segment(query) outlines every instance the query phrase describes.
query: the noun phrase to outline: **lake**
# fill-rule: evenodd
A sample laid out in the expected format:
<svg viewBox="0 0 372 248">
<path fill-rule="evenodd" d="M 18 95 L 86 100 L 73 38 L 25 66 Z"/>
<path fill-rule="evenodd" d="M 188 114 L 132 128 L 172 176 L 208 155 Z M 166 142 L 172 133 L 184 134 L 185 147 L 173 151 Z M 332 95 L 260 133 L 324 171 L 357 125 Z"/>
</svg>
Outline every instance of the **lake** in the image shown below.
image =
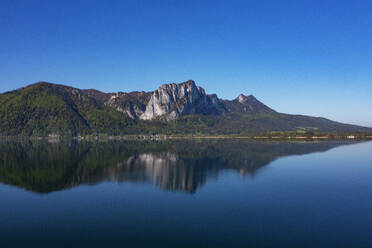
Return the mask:
<svg viewBox="0 0 372 248">
<path fill-rule="evenodd" d="M 372 142 L 334 141 L 306 141 L 284 142 L 237 140 L 182 140 L 176 141 L 105 141 L 88 142 L 68 141 L 55 142 L 39 141 L 0 141 L 0 247 L 276 247 L 372 247 Z"/>
</svg>

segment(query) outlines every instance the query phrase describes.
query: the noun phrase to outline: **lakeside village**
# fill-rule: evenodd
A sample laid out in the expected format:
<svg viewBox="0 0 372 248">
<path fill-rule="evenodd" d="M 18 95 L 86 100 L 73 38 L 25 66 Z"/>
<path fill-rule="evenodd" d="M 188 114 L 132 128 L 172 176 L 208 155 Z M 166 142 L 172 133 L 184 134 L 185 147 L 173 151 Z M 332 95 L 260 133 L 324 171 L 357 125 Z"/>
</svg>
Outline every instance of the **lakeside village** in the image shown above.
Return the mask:
<svg viewBox="0 0 372 248">
<path fill-rule="evenodd" d="M 241 139 L 264 140 L 317 140 L 338 139 L 361 140 L 367 140 L 372 139 L 372 133 L 364 133 L 360 132 L 352 133 L 317 133 L 309 132 L 307 133 L 291 131 L 292 132 L 271 132 L 258 135 L 236 134 L 189 134 L 185 135 L 181 134 L 180 135 L 174 134 L 170 135 L 166 134 L 130 134 L 117 136 L 105 134 L 94 134 L 86 135 L 68 136 L 57 134 L 50 134 L 44 137 L 40 136 L 2 136 L 0 139 L 43 139 L 54 140 L 65 139 L 86 140 L 90 141 L 95 140 L 161 140 L 184 139 Z"/>
</svg>

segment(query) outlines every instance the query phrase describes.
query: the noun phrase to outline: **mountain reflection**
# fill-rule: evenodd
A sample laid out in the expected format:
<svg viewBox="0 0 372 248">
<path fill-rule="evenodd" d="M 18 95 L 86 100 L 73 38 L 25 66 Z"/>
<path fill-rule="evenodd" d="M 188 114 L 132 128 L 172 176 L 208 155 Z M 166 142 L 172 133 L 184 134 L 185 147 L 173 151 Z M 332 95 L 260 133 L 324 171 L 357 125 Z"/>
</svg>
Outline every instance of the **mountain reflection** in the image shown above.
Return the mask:
<svg viewBox="0 0 372 248">
<path fill-rule="evenodd" d="M 140 141 L 79 142 L 74 141 L 51 143 L 45 141 L 11 142 L 0 142 L 0 182 L 20 187 L 38 193 L 47 193 L 72 187 L 83 184 L 94 184 L 104 181 L 148 183 L 153 184 L 166 191 L 181 191 L 193 193 L 210 178 L 216 178 L 222 172 L 226 170 L 233 170 L 244 176 L 253 176 L 260 169 L 279 157 L 325 151 L 337 146 L 351 143 L 336 141 L 306 142 L 264 142 L 241 140 L 204 140 L 202 141 L 160 141 L 156 142 Z"/>
</svg>

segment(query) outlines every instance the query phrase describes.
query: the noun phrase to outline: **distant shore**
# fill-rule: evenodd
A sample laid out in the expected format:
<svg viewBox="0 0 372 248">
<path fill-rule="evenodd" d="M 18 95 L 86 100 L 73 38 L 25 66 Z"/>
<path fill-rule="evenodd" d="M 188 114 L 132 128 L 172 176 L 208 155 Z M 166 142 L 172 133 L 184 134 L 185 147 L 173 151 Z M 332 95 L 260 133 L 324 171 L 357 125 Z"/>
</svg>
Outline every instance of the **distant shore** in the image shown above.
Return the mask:
<svg viewBox="0 0 372 248">
<path fill-rule="evenodd" d="M 285 140 L 289 141 L 294 140 L 357 140 L 372 140 L 372 135 L 365 135 L 361 136 L 355 135 L 339 135 L 335 134 L 331 135 L 324 135 L 302 136 L 283 136 L 261 135 L 165 135 L 161 134 L 151 135 L 104 135 L 89 135 L 67 136 L 54 135 L 44 136 L 24 136 L 20 135 L 16 136 L 0 136 L 0 140 L 22 140 L 26 139 L 35 140 L 43 140 L 56 141 L 65 139 L 82 140 L 92 141 L 95 140 L 171 140 L 194 139 L 238 139 L 261 140 Z"/>
</svg>

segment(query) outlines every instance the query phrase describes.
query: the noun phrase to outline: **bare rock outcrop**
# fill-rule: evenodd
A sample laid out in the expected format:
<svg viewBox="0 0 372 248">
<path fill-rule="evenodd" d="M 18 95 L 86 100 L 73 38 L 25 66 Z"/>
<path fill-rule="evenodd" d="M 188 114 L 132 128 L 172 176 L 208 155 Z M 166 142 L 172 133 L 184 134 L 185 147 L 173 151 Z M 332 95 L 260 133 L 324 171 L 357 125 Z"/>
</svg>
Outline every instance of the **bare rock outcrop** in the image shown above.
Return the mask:
<svg viewBox="0 0 372 248">
<path fill-rule="evenodd" d="M 145 111 L 146 109 L 146 105 L 150 98 L 151 94 L 152 93 L 142 92 L 131 92 L 129 93 L 119 92 L 117 93 L 112 95 L 105 103 L 105 105 L 114 108 L 116 111 L 121 112 L 127 114 L 130 118 L 135 119 L 142 115 Z"/>
<path fill-rule="evenodd" d="M 196 86 L 194 81 L 190 80 L 183 83 L 177 84 L 174 83 L 161 85 L 157 90 L 153 92 L 144 112 L 139 118 L 143 120 L 150 120 L 159 117 L 163 117 L 167 120 L 173 120 L 182 115 L 201 114 L 217 114 L 224 111 L 224 107 L 221 101 L 217 97 L 216 95 L 207 95 L 203 88 Z"/>
</svg>

